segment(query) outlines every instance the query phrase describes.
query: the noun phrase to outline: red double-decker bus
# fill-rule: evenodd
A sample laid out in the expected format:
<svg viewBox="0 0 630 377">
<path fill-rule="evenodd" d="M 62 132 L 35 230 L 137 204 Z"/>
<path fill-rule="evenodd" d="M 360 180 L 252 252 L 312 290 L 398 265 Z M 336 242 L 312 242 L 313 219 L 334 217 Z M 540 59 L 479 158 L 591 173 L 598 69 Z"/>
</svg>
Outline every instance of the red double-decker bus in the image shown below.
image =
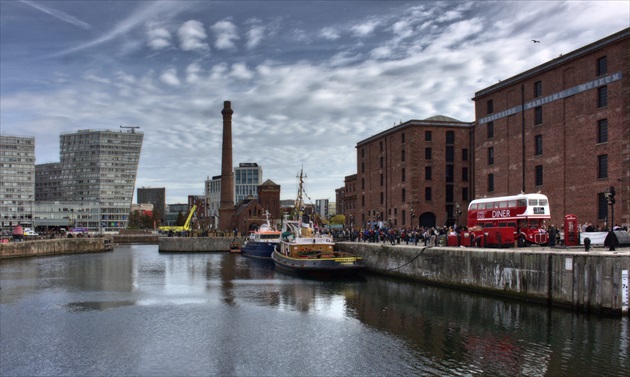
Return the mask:
<svg viewBox="0 0 630 377">
<path fill-rule="evenodd" d="M 512 243 L 516 239 L 521 247 L 527 244 L 535 244 L 544 245 L 548 243 L 548 234 L 544 228 L 543 223 L 550 218 L 549 198 L 542 194 L 534 194 L 522 194 L 510 196 L 476 199 L 469 204 L 468 213 L 468 221 L 469 231 L 474 233 L 476 237 L 484 237 L 485 243 L 490 245 L 506 243 L 509 238 L 509 233 L 513 231 Z M 496 234 L 500 238 L 497 243 Z"/>
</svg>

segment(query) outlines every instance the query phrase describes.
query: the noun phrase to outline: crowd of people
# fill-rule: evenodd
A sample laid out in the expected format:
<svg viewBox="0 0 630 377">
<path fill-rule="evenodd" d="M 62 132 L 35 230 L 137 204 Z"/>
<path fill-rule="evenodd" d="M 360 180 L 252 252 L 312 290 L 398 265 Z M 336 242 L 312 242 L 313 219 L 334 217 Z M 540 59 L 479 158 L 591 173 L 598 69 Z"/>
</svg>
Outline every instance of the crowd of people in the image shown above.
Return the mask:
<svg viewBox="0 0 630 377">
<path fill-rule="evenodd" d="M 375 227 L 376 228 L 350 229 L 335 229 L 330 232 L 336 241 L 367 242 L 373 243 L 408 244 L 430 246 L 438 246 L 446 243 L 446 236 L 450 234 L 456 235 L 458 231 L 457 227 L 443 227 L 393 227 L 388 229 Z M 564 226 L 557 227 L 552 224 L 549 228 L 545 227 L 540 231 L 549 232 L 549 246 L 563 245 Z M 578 226 L 580 232 L 606 232 L 610 230 L 605 224 L 600 226 L 589 223 L 585 223 Z M 623 231 L 630 232 L 627 226 L 621 226 L 618 224 L 613 227 L 614 231 Z"/>
<path fill-rule="evenodd" d="M 581 231 L 582 232 L 606 232 L 610 230 L 606 223 L 601 224 L 601 225 L 589 223 L 590 222 L 586 222 L 583 224 L 579 224 L 578 227 Z M 624 231 L 628 231 L 628 227 L 626 226 L 620 226 L 619 224 L 615 224 L 612 228 L 613 231 L 623 230 Z"/>
<path fill-rule="evenodd" d="M 335 240 L 341 241 L 362 242 L 399 244 L 403 243 L 407 244 L 431 246 L 437 246 L 441 243 L 445 243 L 446 235 L 453 234 L 458 230 L 456 228 L 443 226 L 444 227 L 402 227 L 382 228 L 346 229 L 336 229 L 331 232 Z"/>
</svg>

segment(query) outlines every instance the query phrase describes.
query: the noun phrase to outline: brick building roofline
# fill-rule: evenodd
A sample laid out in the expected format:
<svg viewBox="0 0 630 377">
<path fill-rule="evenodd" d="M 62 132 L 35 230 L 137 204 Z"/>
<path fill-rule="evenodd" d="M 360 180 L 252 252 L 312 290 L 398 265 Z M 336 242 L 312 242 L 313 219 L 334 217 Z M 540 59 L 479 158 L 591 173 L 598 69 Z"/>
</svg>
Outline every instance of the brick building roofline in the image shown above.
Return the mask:
<svg viewBox="0 0 630 377">
<path fill-rule="evenodd" d="M 276 183 L 269 179 L 267 179 L 263 184 L 262 182 L 261 186 L 279 186 Z"/>
<path fill-rule="evenodd" d="M 545 71 L 553 69 L 560 65 L 579 57 L 585 55 L 609 45 L 630 37 L 630 28 L 626 28 L 616 33 L 561 56 L 538 66 L 502 81 L 487 88 L 481 90 L 475 93 L 475 97 L 471 99 L 474 101 L 481 97 L 519 82 L 540 74 Z"/>
<path fill-rule="evenodd" d="M 426 120 L 410 120 L 406 122 L 397 125 L 391 128 L 376 134 L 366 139 L 359 141 L 356 146 L 357 147 L 370 142 L 376 139 L 378 139 L 389 134 L 397 132 L 403 129 L 415 126 L 444 127 L 449 127 L 472 128 L 475 123 L 473 122 L 449 121 L 430 120 L 436 117 L 433 117 Z"/>
</svg>

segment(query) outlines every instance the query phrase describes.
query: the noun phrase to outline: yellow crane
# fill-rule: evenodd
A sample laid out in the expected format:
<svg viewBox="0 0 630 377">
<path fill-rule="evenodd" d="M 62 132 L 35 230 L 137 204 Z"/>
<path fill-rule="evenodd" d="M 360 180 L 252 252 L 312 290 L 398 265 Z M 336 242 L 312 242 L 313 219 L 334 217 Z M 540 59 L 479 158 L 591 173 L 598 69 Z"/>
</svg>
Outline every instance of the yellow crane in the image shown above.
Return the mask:
<svg viewBox="0 0 630 377">
<path fill-rule="evenodd" d="M 187 217 L 185 224 L 182 226 L 160 226 L 159 229 L 161 231 L 170 231 L 177 232 L 190 231 L 191 229 L 191 221 L 197 207 L 196 205 L 193 205 Z"/>
</svg>

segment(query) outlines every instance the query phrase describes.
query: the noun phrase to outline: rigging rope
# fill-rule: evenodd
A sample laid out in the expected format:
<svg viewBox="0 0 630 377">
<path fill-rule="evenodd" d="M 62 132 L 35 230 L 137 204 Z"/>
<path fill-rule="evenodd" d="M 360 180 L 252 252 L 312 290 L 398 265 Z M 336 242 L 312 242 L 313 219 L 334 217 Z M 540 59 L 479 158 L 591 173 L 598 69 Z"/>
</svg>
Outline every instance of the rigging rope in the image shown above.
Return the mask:
<svg viewBox="0 0 630 377">
<path fill-rule="evenodd" d="M 426 246 L 422 248 L 419 253 L 406 263 L 400 266 L 394 268 L 386 269 L 387 270 L 396 270 L 406 266 L 413 262 L 416 259 L 428 248 L 430 248 L 430 246 Z"/>
</svg>

